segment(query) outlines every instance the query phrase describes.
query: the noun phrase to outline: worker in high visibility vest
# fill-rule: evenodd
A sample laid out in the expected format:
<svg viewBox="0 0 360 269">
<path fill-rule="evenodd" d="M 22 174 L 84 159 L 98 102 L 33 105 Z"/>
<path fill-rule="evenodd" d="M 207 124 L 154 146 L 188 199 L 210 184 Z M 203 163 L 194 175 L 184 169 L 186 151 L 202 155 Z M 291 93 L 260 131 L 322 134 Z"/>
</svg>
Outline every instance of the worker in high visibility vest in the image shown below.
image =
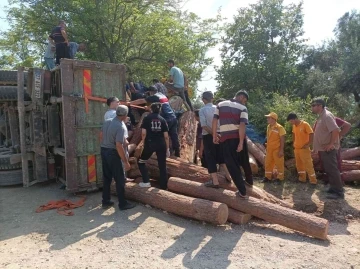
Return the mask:
<svg viewBox="0 0 360 269">
<path fill-rule="evenodd" d="M 278 184 L 284 181 L 284 152 L 285 136 L 286 132 L 284 128 L 277 122 L 278 117 L 276 113 L 272 112 L 265 116 L 267 119 L 268 124 L 267 129 L 267 145 L 265 163 L 265 177 L 262 181 L 263 183 L 271 181 L 273 171 L 275 164 L 278 172 L 278 177 L 274 180 Z"/>
<path fill-rule="evenodd" d="M 306 175 L 308 175 L 310 184 L 317 184 L 316 174 L 313 165 L 313 161 L 311 155 L 310 145 L 312 145 L 313 141 L 313 130 L 309 124 L 303 120 L 299 120 L 295 113 L 290 113 L 287 118 L 287 120 L 292 126 L 292 134 L 296 167 L 298 174 L 298 178 L 300 182 L 306 182 L 307 178 Z"/>
</svg>

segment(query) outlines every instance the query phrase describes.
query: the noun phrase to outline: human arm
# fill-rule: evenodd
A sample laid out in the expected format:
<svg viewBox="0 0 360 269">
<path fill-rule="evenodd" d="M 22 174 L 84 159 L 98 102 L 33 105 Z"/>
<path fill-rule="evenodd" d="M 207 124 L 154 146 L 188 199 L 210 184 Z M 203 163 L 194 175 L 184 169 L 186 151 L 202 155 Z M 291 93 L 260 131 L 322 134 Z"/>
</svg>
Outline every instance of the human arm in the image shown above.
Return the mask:
<svg viewBox="0 0 360 269">
<path fill-rule="evenodd" d="M 130 105 L 139 105 L 146 104 L 147 103 L 146 99 L 142 98 L 143 99 L 139 99 L 132 101 L 129 102 Z"/>
<path fill-rule="evenodd" d="M 283 136 L 280 136 L 280 146 L 279 150 L 278 155 L 279 158 L 284 156 L 284 151 L 285 139 L 285 135 L 281 135 Z"/>
<path fill-rule="evenodd" d="M 239 143 L 237 148 L 237 152 L 241 152 L 243 149 L 243 143 L 244 143 L 246 127 L 245 122 L 240 122 L 239 129 Z"/>
<path fill-rule="evenodd" d="M 203 140 L 202 138 L 201 140 L 199 152 L 199 157 L 202 158 L 203 154 L 204 147 Z"/>
<path fill-rule="evenodd" d="M 295 138 L 296 140 L 295 135 L 293 132 L 292 135 L 293 146 L 294 148 L 295 142 Z"/>
<path fill-rule="evenodd" d="M 339 139 L 341 139 L 349 132 L 351 128 L 351 124 L 349 122 L 345 121 L 344 122 L 342 126 L 341 125 L 341 130 L 339 134 Z"/>
<path fill-rule="evenodd" d="M 55 46 L 55 43 L 52 37 L 50 36 L 49 35 L 48 40 L 51 44 Z"/>
<path fill-rule="evenodd" d="M 331 133 L 331 139 L 329 144 L 324 147 L 325 151 L 329 151 L 335 149 L 334 145 L 335 143 L 339 138 L 339 133 L 340 133 L 339 129 L 334 129 Z"/>
<path fill-rule="evenodd" d="M 169 137 L 168 132 L 165 132 L 163 133 L 166 145 L 167 158 L 168 157 L 170 157 L 170 153 L 169 142 Z"/>
<path fill-rule="evenodd" d="M 207 123 L 205 115 L 204 108 L 203 108 L 199 110 L 199 116 L 201 128 L 207 132 L 208 134 L 212 134 L 213 132 L 212 127 L 212 123 L 210 128 Z"/>
<path fill-rule="evenodd" d="M 66 42 L 69 47 L 69 42 L 66 31 L 62 28 L 61 31 L 61 33 L 64 39 L 65 39 L 65 44 Z"/>
<path fill-rule="evenodd" d="M 146 129 L 142 128 L 141 136 L 143 143 L 145 140 L 147 132 Z"/>
<path fill-rule="evenodd" d="M 116 149 L 124 165 L 125 172 L 126 171 L 130 170 L 131 166 L 130 168 L 130 163 L 129 163 L 123 147 L 123 144 L 119 142 L 116 142 Z"/>
<path fill-rule="evenodd" d="M 313 142 L 314 134 L 312 133 L 309 134 L 309 139 L 308 143 L 303 146 L 302 148 L 304 149 L 309 148 L 312 144 Z"/>
</svg>

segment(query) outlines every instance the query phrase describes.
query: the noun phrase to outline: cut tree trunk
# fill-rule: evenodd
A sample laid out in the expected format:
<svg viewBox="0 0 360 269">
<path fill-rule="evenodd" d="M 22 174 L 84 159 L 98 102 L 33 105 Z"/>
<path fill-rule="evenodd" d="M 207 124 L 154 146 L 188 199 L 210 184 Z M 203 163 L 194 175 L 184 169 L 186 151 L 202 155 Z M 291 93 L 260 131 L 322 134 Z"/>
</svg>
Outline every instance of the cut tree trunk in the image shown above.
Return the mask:
<svg viewBox="0 0 360 269">
<path fill-rule="evenodd" d="M 202 183 L 208 181 L 210 177 L 206 168 L 200 167 L 194 164 L 188 163 L 178 158 L 170 157 L 172 158 L 167 158 L 167 171 L 169 176 L 172 177 L 180 176 L 185 179 Z M 278 198 L 268 193 L 262 189 L 255 186 L 251 187 L 246 185 L 248 195 L 252 196 L 259 199 L 284 206 L 292 209 L 293 205 Z M 159 178 L 159 171 L 156 156 L 152 156 L 147 162 L 147 167 L 152 178 L 157 179 Z M 237 191 L 236 186 L 232 183 L 228 183 L 225 178 L 225 175 L 221 173 L 218 173 L 218 177 L 221 188 L 228 189 L 228 190 Z"/>
<path fill-rule="evenodd" d="M 226 204 L 202 199 L 189 197 L 151 187 L 152 188 L 142 188 L 134 183 L 127 183 L 125 186 L 125 195 L 127 199 L 138 201 L 142 203 L 150 205 L 154 207 L 177 215 L 211 223 L 218 225 L 226 223 L 228 216 L 228 207 Z M 117 194 L 113 184 L 112 193 Z"/>
<path fill-rule="evenodd" d="M 235 210 L 231 208 L 228 208 L 229 214 L 228 218 L 228 222 L 230 222 L 236 224 L 245 224 L 249 222 L 252 217 L 250 214 L 248 214 Z"/>
<path fill-rule="evenodd" d="M 328 227 L 329 225 L 327 220 L 301 212 L 286 208 L 251 197 L 248 199 L 241 199 L 235 192 L 219 189 L 208 188 L 202 184 L 195 182 L 190 182 L 183 179 L 171 177 L 169 180 L 168 185 L 169 190 L 189 196 L 207 199 L 227 204 L 230 207 L 242 212 L 247 213 L 270 222 L 284 226 L 303 233 L 310 236 L 324 240 L 327 239 Z"/>
<path fill-rule="evenodd" d="M 260 143 L 255 143 L 255 144 L 266 156 L 266 149 L 264 145 Z"/>
<path fill-rule="evenodd" d="M 360 161 L 346 160 L 342 160 L 341 165 L 342 171 L 360 170 Z M 323 171 L 323 169 L 319 161 L 314 167 L 316 171 Z"/>
<path fill-rule="evenodd" d="M 348 149 L 344 151 L 341 152 L 341 159 L 344 160 L 351 160 L 355 158 L 360 156 L 360 147 L 356 147 L 354 148 Z"/>
<path fill-rule="evenodd" d="M 246 138 L 247 140 L 247 142 L 249 153 L 251 153 L 259 163 L 263 166 L 265 165 L 265 155 L 263 151 L 258 147 L 248 138 Z"/>
<path fill-rule="evenodd" d="M 179 130 L 178 136 L 179 134 L 180 152 L 180 156 L 181 158 L 193 163 L 194 161 L 195 154 L 196 148 L 196 138 L 197 122 L 195 119 L 195 115 L 192 111 L 188 111 L 183 113 L 180 119 L 179 126 L 178 130 Z"/>
<path fill-rule="evenodd" d="M 342 173 L 342 179 L 346 182 L 360 181 L 360 170 L 348 170 L 350 171 L 346 171 Z"/>
<path fill-rule="evenodd" d="M 249 154 L 249 160 L 252 172 L 253 176 L 254 175 L 258 174 L 259 170 L 259 168 L 255 158 L 250 152 Z"/>
</svg>

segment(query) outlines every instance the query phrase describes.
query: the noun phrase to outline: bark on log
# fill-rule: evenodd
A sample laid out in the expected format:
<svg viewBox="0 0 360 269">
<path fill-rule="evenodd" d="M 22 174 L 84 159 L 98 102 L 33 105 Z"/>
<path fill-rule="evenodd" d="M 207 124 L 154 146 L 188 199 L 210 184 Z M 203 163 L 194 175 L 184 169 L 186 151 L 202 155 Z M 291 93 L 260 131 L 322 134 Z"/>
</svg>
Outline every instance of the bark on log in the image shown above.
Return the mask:
<svg viewBox="0 0 360 269">
<path fill-rule="evenodd" d="M 180 119 L 179 126 L 178 131 L 179 129 L 179 134 L 180 152 L 180 156 L 181 158 L 193 163 L 196 149 L 196 137 L 197 123 L 195 119 L 195 115 L 192 111 L 188 111 L 183 113 Z"/>
<path fill-rule="evenodd" d="M 342 160 L 341 165 L 342 171 L 360 170 L 360 161 L 348 160 Z M 314 167 L 316 171 L 322 171 L 323 169 L 320 163 L 321 162 L 319 162 L 315 164 Z"/>
<path fill-rule="evenodd" d="M 249 160 L 252 172 L 253 176 L 254 175 L 258 174 L 259 170 L 259 168 L 255 158 L 250 152 L 249 154 Z"/>
<path fill-rule="evenodd" d="M 236 224 L 245 224 L 249 222 L 252 217 L 252 215 L 248 214 L 235 210 L 231 208 L 228 208 L 229 213 L 228 218 L 228 222 L 230 222 Z"/>
<path fill-rule="evenodd" d="M 360 147 L 356 147 L 354 148 L 348 149 L 344 151 L 341 152 L 341 156 L 342 160 L 351 160 L 355 158 L 360 156 Z"/>
<path fill-rule="evenodd" d="M 260 143 L 255 143 L 255 144 L 266 156 L 266 149 L 264 145 Z"/>
<path fill-rule="evenodd" d="M 169 190 L 191 196 L 225 203 L 232 208 L 252 215 L 270 222 L 284 226 L 303 233 L 310 236 L 324 240 L 327 239 L 328 227 L 328 221 L 305 213 L 286 208 L 251 197 L 247 200 L 242 199 L 234 192 L 218 189 L 210 189 L 199 183 L 193 182 L 178 178 L 171 177 L 169 180 L 168 185 Z"/>
<path fill-rule="evenodd" d="M 342 179 L 346 182 L 360 181 L 360 170 L 349 170 L 351 171 L 346 171 L 342 173 Z"/>
<path fill-rule="evenodd" d="M 125 195 L 127 199 L 138 201 L 142 203 L 150 205 L 156 208 L 164 210 L 170 213 L 173 213 L 180 216 L 186 217 L 219 225 L 226 223 L 228 216 L 228 206 L 223 203 L 215 202 L 203 199 L 189 197 L 177 194 L 151 187 L 152 188 L 142 188 L 134 183 L 127 183 L 125 186 Z M 117 192 L 113 187 L 113 193 Z"/>
<path fill-rule="evenodd" d="M 129 156 L 132 156 L 134 153 L 137 146 L 136 144 L 129 144 L 128 146 L 128 150 Z"/>
<path fill-rule="evenodd" d="M 184 162 L 178 158 L 172 157 L 167 159 L 167 172 L 170 177 L 176 177 L 181 175 L 182 178 L 192 181 L 203 183 L 209 180 L 209 176 L 208 172 L 206 168 L 200 167 L 194 164 Z M 293 204 L 284 201 L 274 196 L 262 189 L 255 186 L 251 187 L 246 185 L 248 195 L 266 201 L 273 203 L 278 204 L 285 207 L 292 208 Z M 159 171 L 157 161 L 155 155 L 147 161 L 147 167 L 152 178 L 157 179 L 159 178 Z M 221 188 L 228 189 L 228 190 L 237 191 L 235 184 L 227 182 L 224 174 L 218 172 L 218 177 Z"/>
<path fill-rule="evenodd" d="M 245 138 L 247 139 L 247 142 L 249 153 L 251 153 L 259 163 L 263 166 L 265 165 L 265 154 L 252 142 L 249 138 Z"/>
</svg>

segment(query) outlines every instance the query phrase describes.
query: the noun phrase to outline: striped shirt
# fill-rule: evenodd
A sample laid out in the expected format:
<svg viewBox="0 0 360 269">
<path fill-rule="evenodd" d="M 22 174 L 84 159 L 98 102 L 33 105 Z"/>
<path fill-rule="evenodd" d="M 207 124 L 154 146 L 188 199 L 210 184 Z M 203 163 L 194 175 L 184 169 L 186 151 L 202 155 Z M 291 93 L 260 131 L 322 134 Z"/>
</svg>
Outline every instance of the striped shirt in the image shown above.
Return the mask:
<svg viewBox="0 0 360 269">
<path fill-rule="evenodd" d="M 221 137 L 220 142 L 230 139 L 239 138 L 239 127 L 241 122 L 248 124 L 248 115 L 247 108 L 243 105 L 237 101 L 233 99 L 221 102 L 220 102 L 217 107 L 214 114 L 214 118 L 219 119 L 220 125 L 220 133 Z"/>
</svg>

